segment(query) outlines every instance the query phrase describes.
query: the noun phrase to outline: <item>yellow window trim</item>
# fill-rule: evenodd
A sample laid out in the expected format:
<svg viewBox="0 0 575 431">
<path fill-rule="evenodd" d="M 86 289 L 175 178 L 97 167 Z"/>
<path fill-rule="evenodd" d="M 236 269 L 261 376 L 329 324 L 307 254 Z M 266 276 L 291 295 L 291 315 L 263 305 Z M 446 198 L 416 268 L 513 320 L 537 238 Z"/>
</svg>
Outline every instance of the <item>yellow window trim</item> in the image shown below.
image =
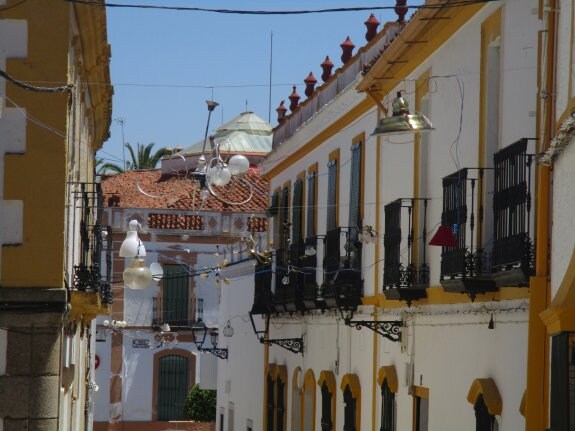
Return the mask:
<svg viewBox="0 0 575 431">
<path fill-rule="evenodd" d="M 355 421 L 355 429 L 360 431 L 361 427 L 361 389 L 358 376 L 355 374 L 347 374 L 342 377 L 342 380 L 340 388 L 342 392 L 345 391 L 346 387 L 349 387 L 352 395 L 356 402 Z"/>
<path fill-rule="evenodd" d="M 310 387 L 315 389 L 315 377 L 312 369 L 308 369 L 305 374 L 303 385 L 305 390 L 306 389 Z"/>
<path fill-rule="evenodd" d="M 342 378 L 340 389 L 344 391 L 347 385 L 350 388 L 352 395 L 355 399 L 359 399 L 361 395 L 361 389 L 358 376 L 355 374 L 345 374 Z"/>
<path fill-rule="evenodd" d="M 387 380 L 387 384 L 391 392 L 396 393 L 398 392 L 398 382 L 396 369 L 394 365 L 384 366 L 380 367 L 377 377 L 377 382 L 380 387 L 386 379 Z"/>
<path fill-rule="evenodd" d="M 525 417 L 526 396 L 526 391 L 524 391 L 522 397 L 521 402 L 519 407 L 519 411 L 521 415 Z"/>
<path fill-rule="evenodd" d="M 325 382 L 330 392 L 330 393 L 335 394 L 336 388 L 336 382 L 335 378 L 334 373 L 330 371 L 325 370 L 321 372 L 317 383 L 320 388 L 321 388 Z"/>
<path fill-rule="evenodd" d="M 331 415 L 332 429 L 337 429 L 336 426 L 336 380 L 333 372 L 326 370 L 321 371 L 317 384 L 320 388 L 320 390 L 324 383 L 325 383 L 331 395 Z"/>
<path fill-rule="evenodd" d="M 484 401 L 490 415 L 501 415 L 502 411 L 502 400 L 496 384 L 492 378 L 483 378 L 481 379 L 475 379 L 472 384 L 468 394 L 467 399 L 473 406 L 477 401 L 479 395 L 483 395 Z"/>
<path fill-rule="evenodd" d="M 425 387 L 417 386 L 413 386 L 412 389 L 412 396 L 415 398 L 429 399 L 429 388 Z"/>
</svg>

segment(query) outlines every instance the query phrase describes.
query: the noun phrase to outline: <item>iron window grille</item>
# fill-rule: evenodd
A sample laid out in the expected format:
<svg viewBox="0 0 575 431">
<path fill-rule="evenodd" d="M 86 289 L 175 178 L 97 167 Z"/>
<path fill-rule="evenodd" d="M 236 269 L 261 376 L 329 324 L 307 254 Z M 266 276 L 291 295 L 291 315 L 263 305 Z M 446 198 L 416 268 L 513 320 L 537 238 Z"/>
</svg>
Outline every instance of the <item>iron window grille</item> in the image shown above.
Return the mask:
<svg viewBox="0 0 575 431">
<path fill-rule="evenodd" d="M 395 395 L 390 389 L 386 378 L 381 385 L 381 395 L 382 399 L 381 404 L 381 424 L 380 431 L 395 431 Z"/>
<path fill-rule="evenodd" d="M 326 382 L 324 382 L 321 387 L 322 403 L 321 426 L 321 431 L 333 431 L 332 414 L 332 397 L 333 395 L 330 391 L 328 386 Z"/>
<path fill-rule="evenodd" d="M 157 403 L 158 419 L 160 421 L 183 420 L 184 407 L 189 390 L 189 359 L 183 356 L 175 355 L 160 357 L 158 368 L 158 399 Z"/>
<path fill-rule="evenodd" d="M 474 406 L 476 421 L 476 431 L 494 431 L 495 417 L 488 412 L 488 409 L 484 401 L 483 395 L 479 395 L 477 400 Z"/>
<path fill-rule="evenodd" d="M 343 431 L 356 431 L 357 400 L 353 396 L 352 392 L 348 384 L 344 390 L 343 396 L 344 406 L 344 420 Z"/>
<path fill-rule="evenodd" d="M 429 287 L 429 267 L 426 261 L 427 233 L 426 228 L 427 207 L 428 199 L 420 199 L 411 198 L 407 199 L 398 199 L 384 206 L 385 218 L 384 247 L 384 288 L 390 288 Z M 420 236 L 416 238 L 414 228 L 414 212 L 417 203 L 421 204 L 422 224 L 422 231 Z M 402 227 L 402 213 L 407 213 L 407 236 L 403 236 Z M 408 250 L 405 254 L 407 261 L 402 263 L 402 250 Z"/>
</svg>

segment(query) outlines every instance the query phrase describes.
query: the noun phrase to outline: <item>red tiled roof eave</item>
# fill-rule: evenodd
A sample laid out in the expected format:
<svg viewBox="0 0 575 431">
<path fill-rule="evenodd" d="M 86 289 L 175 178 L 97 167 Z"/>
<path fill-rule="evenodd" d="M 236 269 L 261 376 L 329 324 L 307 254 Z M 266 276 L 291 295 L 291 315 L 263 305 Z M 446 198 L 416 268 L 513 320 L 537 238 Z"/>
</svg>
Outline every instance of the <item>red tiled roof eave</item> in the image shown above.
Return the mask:
<svg viewBox="0 0 575 431">
<path fill-rule="evenodd" d="M 104 207 L 110 207 L 133 208 L 194 210 L 199 208 L 201 204 L 199 189 L 184 173 L 170 174 L 163 174 L 159 169 L 150 171 L 130 171 L 108 177 L 102 180 L 102 186 L 104 197 Z M 269 186 L 267 180 L 257 173 L 249 172 L 243 178 L 252 185 L 254 191 L 251 199 L 241 205 L 230 205 L 211 195 L 202 206 L 202 210 L 209 211 L 244 212 L 263 213 L 268 205 L 268 194 Z M 226 190 L 220 192 L 233 202 L 238 202 L 248 196 L 247 187 L 240 180 L 234 179 Z"/>
</svg>

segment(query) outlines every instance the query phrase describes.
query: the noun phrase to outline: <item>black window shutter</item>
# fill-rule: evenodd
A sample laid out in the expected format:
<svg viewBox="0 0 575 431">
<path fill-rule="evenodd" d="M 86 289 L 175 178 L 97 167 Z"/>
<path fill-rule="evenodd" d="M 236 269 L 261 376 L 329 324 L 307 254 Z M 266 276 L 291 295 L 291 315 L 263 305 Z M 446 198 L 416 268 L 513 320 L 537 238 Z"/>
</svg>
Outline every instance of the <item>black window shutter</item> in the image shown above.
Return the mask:
<svg viewBox="0 0 575 431">
<path fill-rule="evenodd" d="M 327 208 L 327 213 L 326 230 L 329 231 L 334 229 L 338 226 L 336 224 L 336 219 L 337 187 L 337 160 L 331 160 L 328 164 L 328 185 Z"/>
</svg>

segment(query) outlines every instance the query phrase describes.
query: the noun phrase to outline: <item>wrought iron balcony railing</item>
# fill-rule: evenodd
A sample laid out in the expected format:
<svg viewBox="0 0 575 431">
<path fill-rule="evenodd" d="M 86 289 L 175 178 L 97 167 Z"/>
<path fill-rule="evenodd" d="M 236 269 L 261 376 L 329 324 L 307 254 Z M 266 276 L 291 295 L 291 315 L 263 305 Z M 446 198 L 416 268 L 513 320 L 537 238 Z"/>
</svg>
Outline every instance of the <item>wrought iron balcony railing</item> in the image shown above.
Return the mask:
<svg viewBox="0 0 575 431">
<path fill-rule="evenodd" d="M 258 262 L 255 267 L 254 282 L 254 300 L 251 311 L 251 314 L 258 315 L 268 315 L 273 312 L 272 305 L 272 263 L 260 263 Z"/>
<path fill-rule="evenodd" d="M 528 153 L 528 139 L 522 139 L 495 153 L 494 158 L 494 183 L 493 206 L 494 224 L 492 258 L 492 269 L 497 285 L 527 285 L 528 277 L 534 273 L 535 260 L 532 219 L 531 215 L 532 201 L 531 191 L 534 184 L 534 178 L 532 170 L 533 155 Z"/>
<path fill-rule="evenodd" d="M 110 282 L 111 276 L 111 237 L 107 237 L 104 249 L 104 232 L 101 222 L 103 205 L 101 184 L 97 183 L 79 183 L 80 190 L 73 193 L 79 195 L 81 204 L 79 208 L 81 216 L 79 225 L 80 247 L 79 261 L 73 268 L 73 290 L 87 292 L 96 292 L 100 294 L 101 299 L 104 304 L 111 304 L 113 299 Z M 106 273 L 102 277 L 102 254 L 105 249 Z M 108 226 L 104 231 L 108 232 L 112 229 Z"/>
<path fill-rule="evenodd" d="M 426 226 L 427 218 L 427 207 L 428 199 L 415 198 L 398 199 L 385 206 L 384 259 L 384 276 L 383 285 L 386 298 L 404 300 L 409 304 L 414 300 L 426 297 L 425 289 L 429 284 L 429 267 L 426 260 L 427 234 Z M 407 250 L 404 263 L 402 260 L 402 251 Z M 402 227 L 407 229 L 407 236 L 403 235 Z M 418 230 L 414 229 L 414 223 L 418 223 Z M 402 212 L 407 216 L 402 218 Z"/>
<path fill-rule="evenodd" d="M 361 242 L 357 241 L 359 229 L 358 227 L 350 227 L 343 229 L 339 227 L 326 233 L 325 243 L 324 270 L 324 284 L 322 288 L 323 297 L 327 307 L 337 307 L 341 310 L 355 310 L 360 303 L 363 290 L 362 270 L 361 265 L 362 260 L 361 255 L 362 247 Z M 341 237 L 345 235 L 345 241 L 344 246 L 345 254 L 341 256 Z"/>
<path fill-rule="evenodd" d="M 443 179 L 443 205 L 442 224 L 453 227 L 457 240 L 457 247 L 442 247 L 441 283 L 447 290 L 466 291 L 471 294 L 492 291 L 501 286 L 527 286 L 529 276 L 533 274 L 534 262 L 533 220 L 531 216 L 532 198 L 531 191 L 534 186 L 534 178 L 531 168 L 533 155 L 528 153 L 528 139 L 524 138 L 494 153 L 494 168 L 463 169 Z M 477 177 L 471 178 L 468 173 L 472 170 L 478 171 Z"/>
<path fill-rule="evenodd" d="M 201 313 L 196 312 L 193 300 L 183 300 L 180 298 L 166 298 L 159 296 L 153 298 L 152 311 L 152 326 L 158 328 L 167 323 L 170 327 L 171 331 L 175 331 L 188 330 L 202 325 L 202 321 L 199 317 Z"/>
<path fill-rule="evenodd" d="M 484 176 L 485 169 L 481 168 L 477 169 L 465 168 L 443 178 L 443 203 L 442 224 L 453 228 L 457 242 L 456 246 L 442 246 L 442 253 L 440 282 L 447 291 L 466 292 L 473 298 L 478 294 L 496 290 L 495 283 L 492 278 L 487 253 L 483 246 L 477 246 L 476 229 L 483 230 L 483 198 Z M 472 178 L 468 175 L 470 170 L 476 170 L 478 174 L 477 178 Z M 479 204 L 476 215 L 476 199 L 478 199 Z M 479 188 L 477 193 L 475 187 Z"/>
</svg>

